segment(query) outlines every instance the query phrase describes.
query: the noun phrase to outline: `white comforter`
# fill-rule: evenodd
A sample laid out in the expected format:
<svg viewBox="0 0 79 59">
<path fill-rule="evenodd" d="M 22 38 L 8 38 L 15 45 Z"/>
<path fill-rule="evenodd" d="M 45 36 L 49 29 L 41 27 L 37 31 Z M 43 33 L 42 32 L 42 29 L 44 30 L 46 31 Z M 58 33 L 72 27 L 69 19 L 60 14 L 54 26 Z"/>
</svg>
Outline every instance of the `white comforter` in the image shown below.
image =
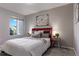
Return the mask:
<svg viewBox="0 0 79 59">
<path fill-rule="evenodd" d="M 11 55 L 16 56 L 41 56 L 47 49 L 50 45 L 50 39 L 48 38 L 30 38 L 24 37 L 26 38 L 20 38 L 9 40 L 2 45 L 2 50 Z"/>
</svg>

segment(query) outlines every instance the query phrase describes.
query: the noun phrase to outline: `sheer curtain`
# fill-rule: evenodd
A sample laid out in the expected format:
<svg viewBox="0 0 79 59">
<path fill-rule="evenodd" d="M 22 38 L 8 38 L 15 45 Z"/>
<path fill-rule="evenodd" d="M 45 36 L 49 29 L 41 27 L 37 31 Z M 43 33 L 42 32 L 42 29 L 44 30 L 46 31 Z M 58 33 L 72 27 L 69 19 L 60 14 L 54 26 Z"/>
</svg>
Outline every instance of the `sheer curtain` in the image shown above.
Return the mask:
<svg viewBox="0 0 79 59">
<path fill-rule="evenodd" d="M 24 20 L 23 19 L 19 19 L 18 21 L 17 19 L 17 35 L 23 35 L 24 33 Z"/>
</svg>

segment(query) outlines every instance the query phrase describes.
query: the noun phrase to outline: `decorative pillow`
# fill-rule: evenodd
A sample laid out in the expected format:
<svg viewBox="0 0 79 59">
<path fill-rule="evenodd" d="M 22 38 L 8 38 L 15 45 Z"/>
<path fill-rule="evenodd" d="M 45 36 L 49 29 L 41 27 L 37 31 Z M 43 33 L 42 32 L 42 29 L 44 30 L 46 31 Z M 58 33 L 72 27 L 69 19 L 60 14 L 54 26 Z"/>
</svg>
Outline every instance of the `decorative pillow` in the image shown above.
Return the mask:
<svg viewBox="0 0 79 59">
<path fill-rule="evenodd" d="M 35 38 L 40 38 L 40 32 L 35 32 L 37 33 L 33 33 L 31 36 Z"/>
<path fill-rule="evenodd" d="M 49 38 L 49 34 L 48 33 L 46 34 L 42 33 L 41 37 L 44 38 Z"/>
<path fill-rule="evenodd" d="M 49 33 L 49 31 L 43 31 L 43 33 Z"/>
</svg>

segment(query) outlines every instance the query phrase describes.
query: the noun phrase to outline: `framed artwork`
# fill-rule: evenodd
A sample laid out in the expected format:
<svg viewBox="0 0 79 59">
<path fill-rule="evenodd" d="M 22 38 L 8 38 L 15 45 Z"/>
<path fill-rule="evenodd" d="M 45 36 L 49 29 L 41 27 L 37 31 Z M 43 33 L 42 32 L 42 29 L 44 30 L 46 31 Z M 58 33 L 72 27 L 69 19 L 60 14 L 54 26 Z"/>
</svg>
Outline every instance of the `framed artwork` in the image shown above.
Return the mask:
<svg viewBox="0 0 79 59">
<path fill-rule="evenodd" d="M 49 24 L 49 15 L 47 14 L 42 15 L 36 16 L 36 26 L 48 26 Z"/>
</svg>

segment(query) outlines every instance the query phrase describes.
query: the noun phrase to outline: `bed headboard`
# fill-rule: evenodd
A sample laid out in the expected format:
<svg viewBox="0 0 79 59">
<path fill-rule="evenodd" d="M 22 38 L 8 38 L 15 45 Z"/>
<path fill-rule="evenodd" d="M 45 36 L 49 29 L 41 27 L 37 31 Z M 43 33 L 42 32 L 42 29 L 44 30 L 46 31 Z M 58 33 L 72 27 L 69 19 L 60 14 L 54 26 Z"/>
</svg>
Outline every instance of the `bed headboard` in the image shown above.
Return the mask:
<svg viewBox="0 0 79 59">
<path fill-rule="evenodd" d="M 32 32 L 37 31 L 41 31 L 42 30 L 46 32 L 47 31 L 48 31 L 50 35 L 50 39 L 52 35 L 52 27 L 48 28 L 32 28 Z"/>
</svg>

